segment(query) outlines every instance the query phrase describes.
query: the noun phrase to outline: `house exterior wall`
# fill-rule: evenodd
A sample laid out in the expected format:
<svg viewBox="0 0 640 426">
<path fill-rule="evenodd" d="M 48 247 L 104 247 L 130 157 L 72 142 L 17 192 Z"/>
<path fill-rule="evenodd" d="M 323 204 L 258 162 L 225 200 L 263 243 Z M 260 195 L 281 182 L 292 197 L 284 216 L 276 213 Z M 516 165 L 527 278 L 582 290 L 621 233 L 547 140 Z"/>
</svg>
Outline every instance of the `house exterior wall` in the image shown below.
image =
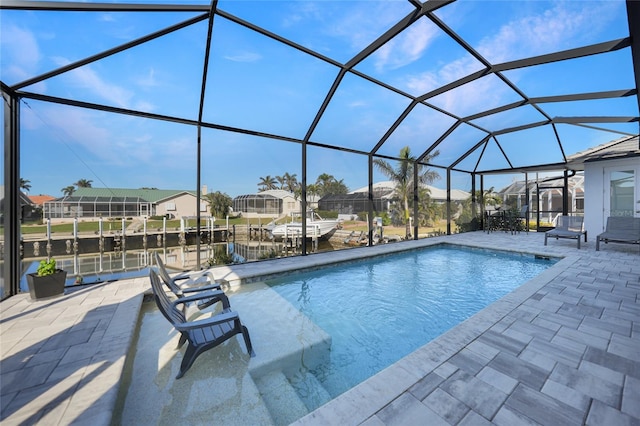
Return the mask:
<svg viewBox="0 0 640 426">
<path fill-rule="evenodd" d="M 283 208 L 282 215 L 289 215 L 293 212 L 294 213 L 299 213 L 301 209 L 301 201 L 296 199 L 292 196 L 287 196 L 282 198 L 282 210 Z M 310 207 L 312 206 L 307 206 Z"/>
<path fill-rule="evenodd" d="M 176 218 L 179 218 L 187 216 L 197 216 L 196 205 L 196 197 L 190 194 L 180 194 L 178 196 L 159 201 L 156 206 L 155 211 L 152 215 L 156 215 L 160 216 L 169 214 Z M 207 202 L 202 201 L 200 204 L 200 211 L 201 215 L 209 215 Z"/>
<path fill-rule="evenodd" d="M 606 190 L 605 185 L 609 185 L 605 172 L 605 168 L 628 166 L 637 168 L 639 163 L 638 158 L 628 158 L 630 159 L 612 160 L 608 161 L 590 162 L 585 163 L 585 179 L 584 188 L 585 198 L 584 202 L 585 206 L 585 220 L 584 218 L 585 229 L 590 237 L 595 240 L 596 236 L 605 230 L 606 222 L 606 217 L 605 210 L 608 203 L 605 199 Z M 636 185 L 636 191 L 640 190 Z M 638 179 L 636 176 L 636 184 Z"/>
<path fill-rule="evenodd" d="M 597 163 L 586 163 L 584 173 L 585 179 L 584 183 L 585 197 L 585 207 L 584 226 L 588 236 L 590 235 L 593 238 L 604 230 L 604 167 L 603 162 Z"/>
<path fill-rule="evenodd" d="M 247 194 L 234 198 L 233 203 L 233 210 L 235 214 L 240 214 L 244 217 L 259 218 L 274 218 L 284 216 L 290 216 L 291 213 L 300 214 L 302 202 L 293 193 L 283 190 L 266 190 L 258 194 Z M 316 209 L 318 197 L 309 196 L 307 202 L 307 209 Z"/>
</svg>

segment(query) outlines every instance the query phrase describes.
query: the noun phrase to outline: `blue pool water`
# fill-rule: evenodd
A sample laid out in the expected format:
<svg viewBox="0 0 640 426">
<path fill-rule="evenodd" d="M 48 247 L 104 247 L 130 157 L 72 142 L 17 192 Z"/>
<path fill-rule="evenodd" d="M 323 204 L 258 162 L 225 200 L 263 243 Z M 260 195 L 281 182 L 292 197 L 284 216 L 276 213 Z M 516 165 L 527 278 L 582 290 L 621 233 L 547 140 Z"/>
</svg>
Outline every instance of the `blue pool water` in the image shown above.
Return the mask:
<svg viewBox="0 0 640 426">
<path fill-rule="evenodd" d="M 331 353 L 328 362 L 300 372 L 300 375 L 311 374 L 317 379 L 333 398 L 368 378 L 442 334 L 508 293 L 554 264 L 556 260 L 538 259 L 532 256 L 450 246 L 437 246 L 430 248 L 346 264 L 268 281 L 267 284 L 307 316 L 332 337 Z M 304 394 L 308 381 L 301 379 L 297 393 Z"/>
</svg>

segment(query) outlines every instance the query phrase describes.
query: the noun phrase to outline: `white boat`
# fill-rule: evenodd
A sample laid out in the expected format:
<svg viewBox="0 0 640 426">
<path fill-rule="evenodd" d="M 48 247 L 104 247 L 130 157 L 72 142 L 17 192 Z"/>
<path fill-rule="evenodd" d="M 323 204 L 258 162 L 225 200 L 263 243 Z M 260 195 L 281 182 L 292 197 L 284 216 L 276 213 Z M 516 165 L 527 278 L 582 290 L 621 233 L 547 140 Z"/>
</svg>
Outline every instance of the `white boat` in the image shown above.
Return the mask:
<svg viewBox="0 0 640 426">
<path fill-rule="evenodd" d="M 306 237 L 308 238 L 325 236 L 327 234 L 338 227 L 340 221 L 336 219 L 322 219 L 316 212 L 310 211 L 306 223 Z M 284 224 L 278 224 L 272 223 L 267 226 L 267 228 L 271 233 L 273 238 L 279 239 L 283 238 L 300 237 L 302 234 L 302 222 L 299 220 L 295 220 L 292 215 L 292 221 Z"/>
</svg>

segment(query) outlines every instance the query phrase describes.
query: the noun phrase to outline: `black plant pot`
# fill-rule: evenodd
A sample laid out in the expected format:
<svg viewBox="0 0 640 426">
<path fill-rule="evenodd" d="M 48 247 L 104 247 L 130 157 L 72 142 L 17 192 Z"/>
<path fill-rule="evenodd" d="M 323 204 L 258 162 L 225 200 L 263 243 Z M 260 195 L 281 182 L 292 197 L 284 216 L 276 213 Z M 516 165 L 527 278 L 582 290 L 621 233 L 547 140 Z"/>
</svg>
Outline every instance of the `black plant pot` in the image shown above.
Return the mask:
<svg viewBox="0 0 640 426">
<path fill-rule="evenodd" d="M 58 268 L 56 273 L 46 276 L 39 276 L 35 273 L 31 273 L 27 274 L 27 283 L 31 299 L 36 300 L 46 299 L 62 295 L 64 291 L 67 272 Z"/>
</svg>

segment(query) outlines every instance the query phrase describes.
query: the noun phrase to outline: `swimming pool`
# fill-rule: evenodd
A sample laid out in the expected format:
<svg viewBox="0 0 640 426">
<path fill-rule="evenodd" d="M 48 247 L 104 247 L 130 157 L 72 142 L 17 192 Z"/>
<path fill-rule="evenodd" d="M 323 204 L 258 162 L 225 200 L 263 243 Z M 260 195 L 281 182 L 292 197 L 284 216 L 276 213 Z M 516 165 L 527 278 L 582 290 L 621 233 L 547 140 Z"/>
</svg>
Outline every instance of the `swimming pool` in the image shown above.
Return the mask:
<svg viewBox="0 0 640 426">
<path fill-rule="evenodd" d="M 289 372 L 289 381 L 310 410 L 335 397 L 382 370 L 481 310 L 554 264 L 556 260 L 540 259 L 533 256 L 445 245 L 368 259 L 266 281 L 269 286 L 331 336 L 331 351 L 326 361 L 313 366 L 299 365 Z M 324 398 L 318 396 L 317 382 L 327 394 Z"/>
</svg>

